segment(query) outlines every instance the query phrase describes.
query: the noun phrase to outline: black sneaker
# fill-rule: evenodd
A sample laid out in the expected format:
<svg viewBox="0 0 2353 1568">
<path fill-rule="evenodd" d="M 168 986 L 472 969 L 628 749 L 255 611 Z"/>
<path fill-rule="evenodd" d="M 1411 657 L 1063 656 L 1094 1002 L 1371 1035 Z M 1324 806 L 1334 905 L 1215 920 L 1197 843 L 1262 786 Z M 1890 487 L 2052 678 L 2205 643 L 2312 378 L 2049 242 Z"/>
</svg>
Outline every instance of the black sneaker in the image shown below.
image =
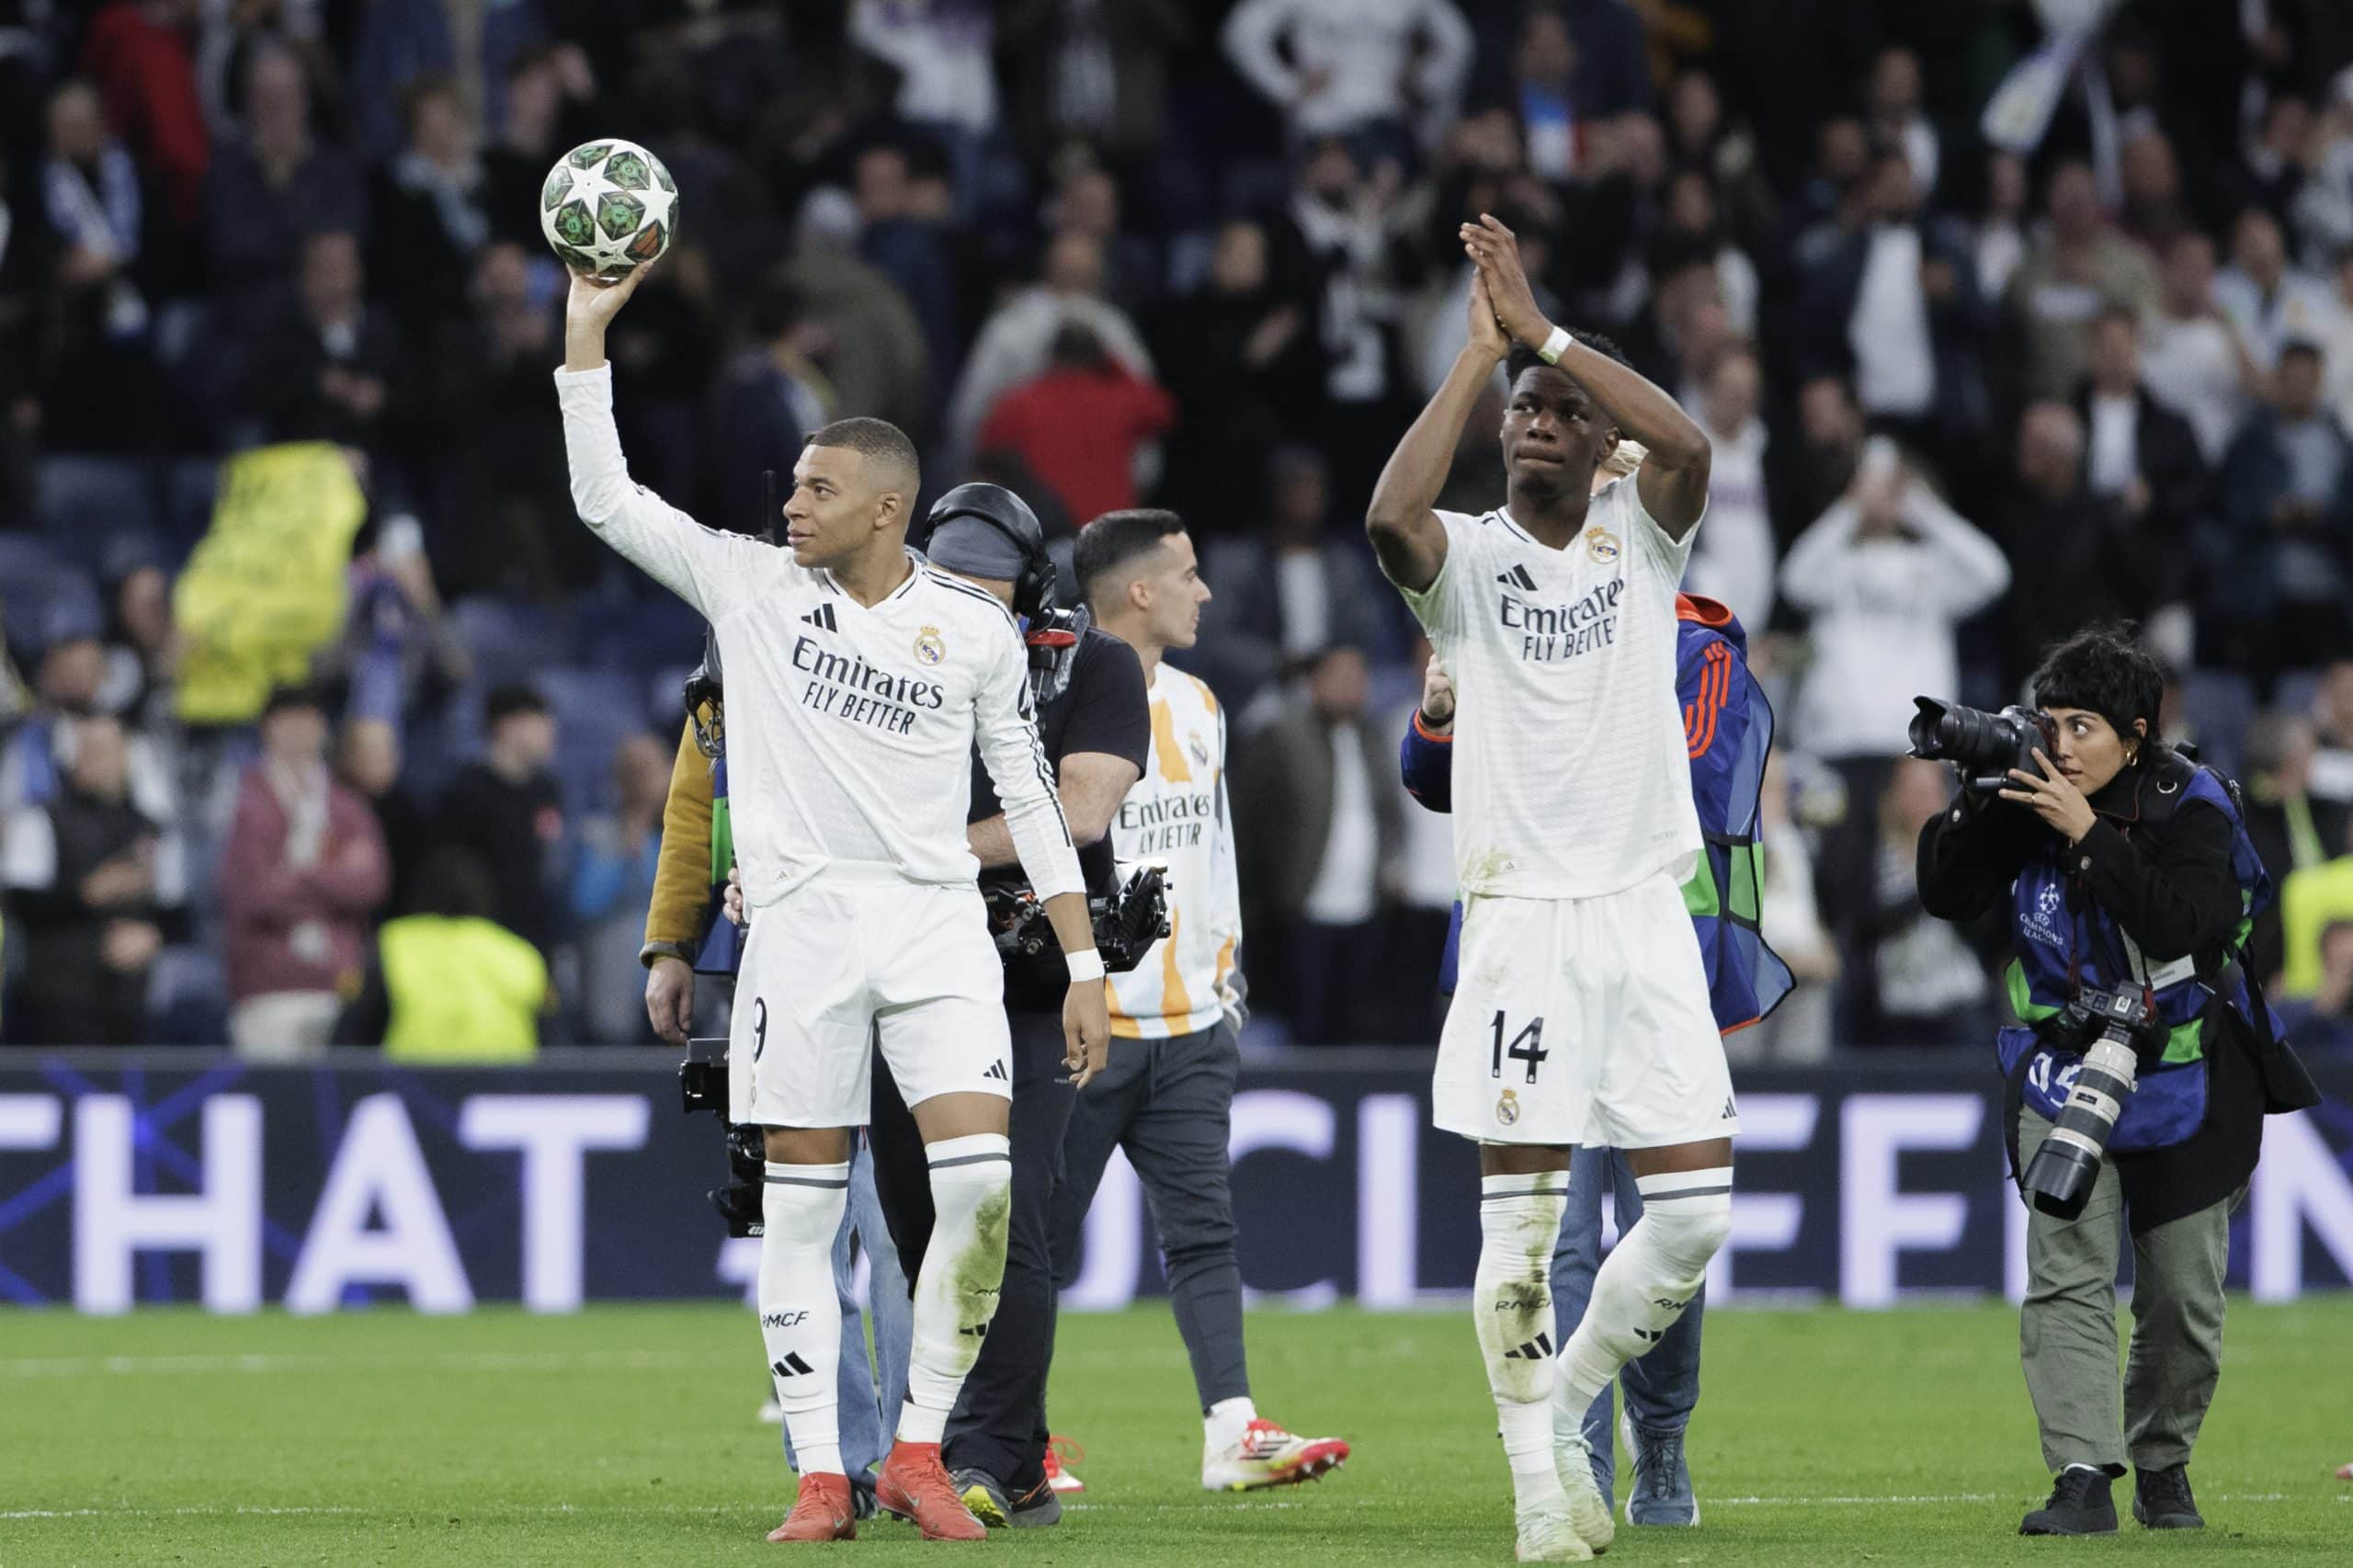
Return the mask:
<svg viewBox="0 0 2353 1568">
<path fill-rule="evenodd" d="M 874 1518 L 878 1512 L 875 1483 L 870 1474 L 861 1474 L 849 1477 L 852 1494 L 854 1519 L 861 1521 Z"/>
<path fill-rule="evenodd" d="M 1050 1527 L 1060 1523 L 1063 1511 L 1060 1498 L 1042 1476 L 1034 1486 L 1017 1494 L 995 1477 L 975 1468 L 956 1470 L 952 1479 L 957 1493 L 974 1516 L 991 1528 L 1019 1528 Z"/>
<path fill-rule="evenodd" d="M 2131 1512 L 2136 1520 L 2150 1529 L 2204 1528 L 2204 1520 L 2198 1511 L 2187 1476 L 2186 1465 L 2153 1471 L 2137 1469 Z"/>
<path fill-rule="evenodd" d="M 2055 1479 L 2052 1494 L 2043 1506 L 2028 1514 L 2020 1524 L 2019 1534 L 2069 1536 L 2115 1533 L 2119 1527 L 2110 1494 L 2110 1478 L 2100 1471 L 2082 1466 L 2070 1466 Z"/>
</svg>

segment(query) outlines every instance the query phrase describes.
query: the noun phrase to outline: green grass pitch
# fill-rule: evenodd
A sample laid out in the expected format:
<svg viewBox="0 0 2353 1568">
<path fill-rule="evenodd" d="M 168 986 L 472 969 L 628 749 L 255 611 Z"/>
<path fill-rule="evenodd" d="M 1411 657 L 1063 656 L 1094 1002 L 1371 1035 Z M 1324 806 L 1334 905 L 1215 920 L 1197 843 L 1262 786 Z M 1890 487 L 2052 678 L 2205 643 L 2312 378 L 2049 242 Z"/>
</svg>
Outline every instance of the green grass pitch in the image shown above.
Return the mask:
<svg viewBox="0 0 2353 1568">
<path fill-rule="evenodd" d="M 388 1311 L 310 1320 L 154 1312 L 109 1322 L 44 1313 L 0 1314 L 0 1563 L 725 1564 L 794 1555 L 762 1541 L 791 1494 L 773 1429 L 755 1426 L 757 1334 L 745 1311 L 695 1307 L 604 1308 L 560 1319 L 497 1310 L 442 1320 Z M 2211 1528 L 2201 1536 L 2151 1537 L 2131 1524 L 2107 1541 L 2022 1540 L 2012 1532 L 2044 1484 L 2015 1355 L 2016 1316 L 1994 1304 L 1889 1312 L 1724 1311 L 1710 1316 L 1705 1392 L 1689 1443 L 1705 1516 L 1698 1531 L 1623 1530 L 1608 1561 L 1631 1565 L 2217 1561 L 2249 1564 L 2353 1562 L 2353 1490 L 2330 1477 L 2353 1453 L 2353 1299 L 2271 1309 L 2233 1301 L 2225 1374 L 2192 1471 Z M 1089 1491 L 1058 1530 L 1003 1533 L 977 1551 L 1040 1564 L 1508 1563 L 1513 1545 L 1506 1475 L 1467 1315 L 1256 1312 L 1250 1324 L 1254 1382 L 1262 1407 L 1295 1427 L 1349 1437 L 1358 1456 L 1324 1483 L 1256 1496 L 1211 1496 L 1198 1490 L 1199 1426 L 1181 1347 L 1165 1308 L 1066 1320 L 1052 1388 L 1056 1426 L 1086 1444 Z M 828 1553 L 832 1562 L 902 1563 L 946 1551 L 886 1521 Z"/>
</svg>

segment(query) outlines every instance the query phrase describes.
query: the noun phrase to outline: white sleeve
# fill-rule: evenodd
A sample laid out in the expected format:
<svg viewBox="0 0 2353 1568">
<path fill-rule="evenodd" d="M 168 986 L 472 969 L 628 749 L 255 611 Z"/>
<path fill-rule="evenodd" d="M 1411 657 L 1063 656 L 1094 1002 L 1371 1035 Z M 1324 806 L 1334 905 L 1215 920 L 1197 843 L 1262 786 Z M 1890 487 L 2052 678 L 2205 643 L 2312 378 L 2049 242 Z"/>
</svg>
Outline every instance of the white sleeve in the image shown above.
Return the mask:
<svg viewBox="0 0 2353 1568">
<path fill-rule="evenodd" d="M 1706 519 L 1707 502 L 1703 500 L 1701 515 L 1679 539 L 1670 534 L 1646 509 L 1640 494 L 1640 470 L 1616 481 L 1604 492 L 1605 498 L 1623 490 L 1624 500 L 1619 504 L 1626 532 L 1631 536 L 1627 542 L 1663 573 L 1670 584 L 1679 585 L 1695 549 L 1700 527 Z"/>
<path fill-rule="evenodd" d="M 990 662 L 975 697 L 975 735 L 982 758 L 1004 811 L 1006 824 L 1023 871 L 1040 902 L 1060 893 L 1086 891 L 1076 851 L 1063 812 L 1053 775 L 1036 727 L 1025 657 L 1017 634 L 994 636 L 998 651 Z"/>
<path fill-rule="evenodd" d="M 1476 531 L 1475 520 L 1463 514 L 1433 509 L 1447 537 L 1447 551 L 1438 574 L 1427 586 L 1416 592 L 1398 585 L 1399 591 L 1412 612 L 1436 642 L 1442 632 L 1456 631 L 1460 620 L 1458 585 L 1464 581 L 1470 568 L 1462 562 Z"/>
<path fill-rule="evenodd" d="M 631 480 L 611 413 L 611 367 L 608 364 L 585 372 L 554 372 L 563 415 L 573 499 L 581 520 L 621 554 L 715 622 L 759 589 L 760 565 L 774 559 L 774 548 L 752 538 L 707 528 Z"/>
<path fill-rule="evenodd" d="M 1998 544 L 1973 527 L 1927 488 L 1915 481 L 1907 493 L 1904 513 L 1905 521 L 1920 533 L 1938 565 L 1930 579 L 1937 586 L 1938 602 L 1957 619 L 1975 613 L 2008 589 L 2012 574 L 2006 556 Z"/>
<path fill-rule="evenodd" d="M 1212 856 L 1211 899 L 1211 935 L 1217 955 L 1216 984 L 1222 997 L 1247 994 L 1238 960 L 1242 925 L 1234 842 L 1235 829 L 1232 817 L 1227 785 L 1227 730 L 1225 711 L 1221 705 L 1217 716 L 1218 731 L 1217 831 Z"/>
<path fill-rule="evenodd" d="M 1222 42 L 1233 64 L 1267 98 L 1288 112 L 1296 89 L 1296 74 L 1284 62 L 1276 45 L 1287 20 L 1288 0 L 1245 0 L 1228 17 L 1222 31 Z"/>
</svg>

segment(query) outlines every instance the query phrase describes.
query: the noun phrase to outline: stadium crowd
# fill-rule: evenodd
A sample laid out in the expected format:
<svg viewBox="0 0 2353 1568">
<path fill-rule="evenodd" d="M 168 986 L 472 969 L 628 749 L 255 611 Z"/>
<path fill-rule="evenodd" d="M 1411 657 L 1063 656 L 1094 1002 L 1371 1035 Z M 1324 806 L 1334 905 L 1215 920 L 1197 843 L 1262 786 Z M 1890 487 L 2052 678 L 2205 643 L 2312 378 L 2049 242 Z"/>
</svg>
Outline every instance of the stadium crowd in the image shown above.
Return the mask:
<svg viewBox="0 0 2353 1568">
<path fill-rule="evenodd" d="M 1014 485 L 1063 542 L 1092 515 L 1149 500 L 1186 516 L 1215 595 L 1189 658 L 1235 715 L 1233 792 L 1250 930 L 1283 933 L 1288 971 L 1254 974 L 1255 1039 L 1427 1044 L 1451 881 L 1447 824 L 1404 794 L 1395 753 L 1428 651 L 1373 567 L 1359 522 L 1380 463 L 1460 347 L 1469 279 L 1454 225 L 1484 210 L 1514 226 L 1548 313 L 1612 335 L 1711 436 L 1714 490 L 1688 585 L 1733 608 L 1781 721 L 1764 809 L 1764 930 L 1803 983 L 1777 1016 L 1731 1043 L 1751 1061 L 1984 1039 L 2001 940 L 1927 919 L 1913 890 L 1913 840 L 1949 790 L 1942 766 L 1900 759 L 1913 695 L 2009 702 L 2042 644 L 2092 619 L 2131 619 L 2174 673 L 2165 729 L 2241 778 L 2284 912 L 2257 938 L 2302 1046 L 2353 1047 L 2353 13 L 2326 0 L 1915 6 L 1844 0 L 0 0 L 0 822 L 11 1044 L 381 1041 L 383 984 L 430 922 L 435 953 L 480 965 L 472 997 L 549 1015 L 548 1042 L 650 1040 L 636 957 L 697 620 L 600 547 L 573 517 L 548 371 L 560 360 L 563 276 L 538 230 L 544 171 L 576 142 L 624 134 L 657 150 L 681 187 L 679 239 L 613 334 L 622 435 L 640 479 L 717 527 L 760 528 L 762 470 L 784 473 L 821 422 L 873 414 L 916 436 L 932 494 L 966 477 Z M 1501 501 L 1495 417 L 1474 418 L 1445 505 L 1476 511 Z M 2041 48 L 2066 90 L 2021 109 L 2012 69 Z"/>
</svg>

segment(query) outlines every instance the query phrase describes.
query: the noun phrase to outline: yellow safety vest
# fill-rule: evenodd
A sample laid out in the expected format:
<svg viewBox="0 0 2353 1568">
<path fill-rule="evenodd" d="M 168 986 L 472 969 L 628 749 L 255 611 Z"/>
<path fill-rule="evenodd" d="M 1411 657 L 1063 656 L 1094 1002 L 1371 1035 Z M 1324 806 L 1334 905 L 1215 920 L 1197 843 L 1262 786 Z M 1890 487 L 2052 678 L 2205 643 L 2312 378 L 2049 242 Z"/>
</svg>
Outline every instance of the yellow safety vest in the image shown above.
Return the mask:
<svg viewBox="0 0 2353 1568">
<path fill-rule="evenodd" d="M 549 988 L 545 960 L 529 941 L 487 919 L 419 915 L 392 920 L 381 926 L 378 938 L 390 1015 L 384 1043 L 387 1059 L 411 1062 L 486 1062 L 530 1060 L 538 1051 L 538 1023 Z"/>
</svg>

